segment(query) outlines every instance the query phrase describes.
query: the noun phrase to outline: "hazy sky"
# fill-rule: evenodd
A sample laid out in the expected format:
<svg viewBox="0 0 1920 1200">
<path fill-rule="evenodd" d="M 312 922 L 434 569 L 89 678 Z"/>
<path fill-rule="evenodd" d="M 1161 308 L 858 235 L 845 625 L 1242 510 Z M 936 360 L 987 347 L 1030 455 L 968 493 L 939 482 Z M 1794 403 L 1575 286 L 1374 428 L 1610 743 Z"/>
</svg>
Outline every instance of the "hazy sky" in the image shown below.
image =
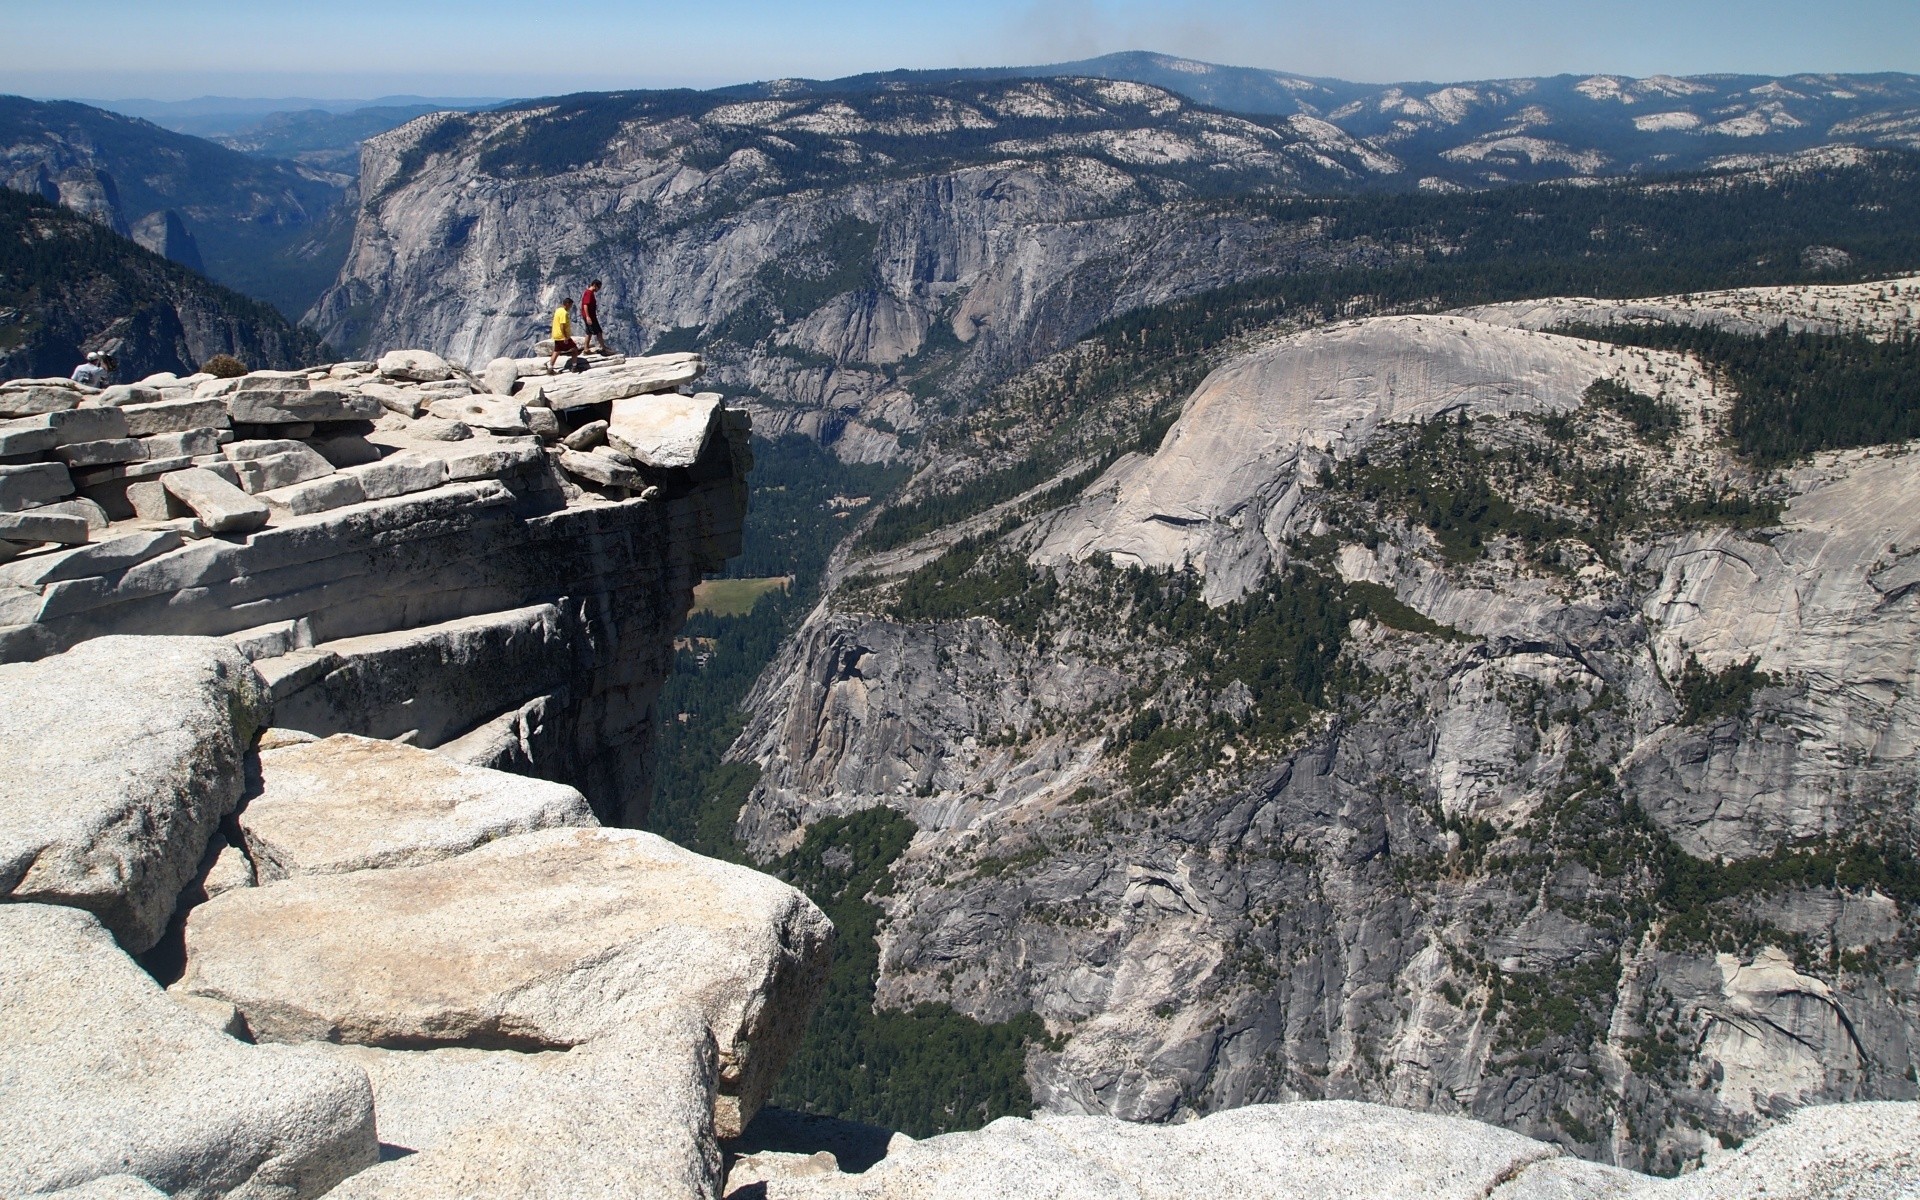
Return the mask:
<svg viewBox="0 0 1920 1200">
<path fill-rule="evenodd" d="M 0 91 L 49 96 L 184 98 L 205 95 L 352 97 L 392 93 L 517 96 L 627 87 L 706 86 L 784 76 L 827 77 L 889 68 L 1040 63 L 1129 49 L 1150 49 L 1218 62 L 1369 81 L 1450 80 L 1569 72 L 1666 73 L 1920 70 L 1920 0 L 1350 0 L 1332 4 L 1295 0 L 1057 0 L 939 0 L 717 0 L 672 4 L 617 0 L 580 4 L 510 0 L 67 0 L 58 4 L 0 1 Z"/>
</svg>

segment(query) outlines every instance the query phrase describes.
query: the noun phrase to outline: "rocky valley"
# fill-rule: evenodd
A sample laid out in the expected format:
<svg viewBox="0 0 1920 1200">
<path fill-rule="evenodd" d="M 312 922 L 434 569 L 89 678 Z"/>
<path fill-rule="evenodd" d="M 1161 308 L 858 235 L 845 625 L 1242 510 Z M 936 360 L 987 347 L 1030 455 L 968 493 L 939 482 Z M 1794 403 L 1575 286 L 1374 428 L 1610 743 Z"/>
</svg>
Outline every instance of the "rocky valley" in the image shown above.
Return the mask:
<svg viewBox="0 0 1920 1200">
<path fill-rule="evenodd" d="M 1345 1197 L 1906 1197 L 1920 1187 L 1920 796 L 1913 561 L 1920 556 L 1920 203 L 1904 76 L 1521 81 L 1447 88 L 1365 87 L 1136 55 L 1029 72 L 938 72 L 563 98 L 420 118 L 365 141 L 346 263 L 299 329 L 92 223 L 25 196 L 0 287 L 14 317 L 0 404 L 0 764 L 1 1194 L 26 1196 Z M 541 337 L 555 301 L 600 275 L 615 349 L 551 369 Z M 58 359 L 110 339 L 137 383 L 78 385 Z M 64 252 L 85 287 L 47 286 Z"/>
</svg>

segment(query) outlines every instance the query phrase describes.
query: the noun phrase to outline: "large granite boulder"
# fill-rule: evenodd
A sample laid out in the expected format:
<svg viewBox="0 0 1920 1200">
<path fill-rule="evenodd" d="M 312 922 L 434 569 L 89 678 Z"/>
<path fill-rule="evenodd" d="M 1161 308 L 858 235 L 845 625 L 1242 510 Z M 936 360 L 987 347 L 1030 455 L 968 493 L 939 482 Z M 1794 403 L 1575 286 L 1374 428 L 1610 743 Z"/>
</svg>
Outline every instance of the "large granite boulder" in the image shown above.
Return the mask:
<svg viewBox="0 0 1920 1200">
<path fill-rule="evenodd" d="M 377 1159 L 372 1096 L 364 1072 L 309 1048 L 250 1046 L 225 1035 L 169 997 L 125 954 L 92 916 L 74 909 L 36 904 L 0 905 L 0 1172 L 0 1196 L 92 1187 L 74 1194 L 98 1197 L 141 1194 L 125 1176 L 134 1176 L 168 1194 L 193 1200 L 226 1196 L 287 1200 L 316 1196 Z"/>
<path fill-rule="evenodd" d="M 689 398 L 675 394 L 623 398 L 613 402 L 607 438 L 614 448 L 653 468 L 691 467 L 698 460 L 707 443 L 718 428 L 723 402 L 718 393 L 704 393 Z"/>
<path fill-rule="evenodd" d="M 343 734 L 313 742 L 264 751 L 259 756 L 261 788 L 236 819 L 260 883 L 309 874 L 329 874 L 383 867 L 420 865 L 460 854 L 503 837 L 548 828 L 597 824 L 585 799 L 570 786 L 464 765 L 433 752 L 395 743 Z"/>
<path fill-rule="evenodd" d="M 1699 1171 L 1669 1182 L 1662 1181 L 1635 1193 L 1635 1200 L 1907 1200 L 1920 1195 L 1920 1103 L 1875 1102 L 1809 1107 L 1795 1114 L 1788 1122 L 1762 1133 L 1737 1152 L 1716 1158 Z"/>
<path fill-rule="evenodd" d="M 404 349 L 387 352 L 378 360 L 376 369 L 382 377 L 410 382 L 433 382 L 451 379 L 453 372 L 450 364 L 442 357 L 429 351 L 417 349 Z"/>
<path fill-rule="evenodd" d="M 103 637 L 38 662 L 0 666 L 0 804 L 0 896 L 90 909 L 134 953 L 157 942 L 221 819 L 234 811 L 244 791 L 243 758 L 256 730 L 267 723 L 270 701 L 248 660 L 223 639 Z"/>
<path fill-rule="evenodd" d="M 468 853 L 425 866 L 295 878 L 267 887 L 229 891 L 194 910 L 186 925 L 187 967 L 178 989 L 232 1003 L 264 1041 L 318 1040 L 393 1047 L 460 1045 L 531 1050 L 567 1048 L 620 1032 L 665 1007 L 690 1005 L 702 1014 L 718 1046 L 720 1081 L 715 1120 L 721 1136 L 733 1136 L 758 1107 L 799 1038 L 825 979 L 833 927 L 807 897 L 770 876 L 700 857 L 639 831 L 565 828 L 504 838 Z"/>
<path fill-rule="evenodd" d="M 625 361 L 617 366 L 596 369 L 583 373 L 540 377 L 523 387 L 517 399 L 526 404 L 540 403 L 557 410 L 568 410 L 656 392 L 668 392 L 698 377 L 704 367 L 697 354 L 669 354 Z"/>
<path fill-rule="evenodd" d="M 697 1012 L 685 1007 L 664 1010 L 633 1030 L 573 1050 L 539 1053 L 453 1049 L 398 1051 L 339 1046 L 334 1055 L 365 1070 L 373 1083 L 382 1144 L 412 1152 L 358 1175 L 330 1195 L 338 1200 L 671 1200 L 705 1200 L 718 1194 L 720 1155 L 712 1134 L 712 1099 L 717 1067 L 713 1045 Z"/>
<path fill-rule="evenodd" d="M 991 1196 L 1004 1200 L 1097 1196 L 1114 1200 L 1177 1200 L 1222 1196 L 1326 1200 L 1419 1197 L 1423 1200 L 1483 1200 L 1499 1185 L 1520 1176 L 1530 1165 L 1558 1158 L 1562 1151 L 1518 1134 L 1461 1118 L 1439 1117 L 1350 1101 L 1243 1107 L 1178 1126 L 1138 1125 L 1104 1117 L 1003 1118 L 982 1129 L 903 1145 L 861 1175 L 798 1171 L 766 1179 L 766 1200 L 929 1200 L 957 1196 Z"/>
</svg>

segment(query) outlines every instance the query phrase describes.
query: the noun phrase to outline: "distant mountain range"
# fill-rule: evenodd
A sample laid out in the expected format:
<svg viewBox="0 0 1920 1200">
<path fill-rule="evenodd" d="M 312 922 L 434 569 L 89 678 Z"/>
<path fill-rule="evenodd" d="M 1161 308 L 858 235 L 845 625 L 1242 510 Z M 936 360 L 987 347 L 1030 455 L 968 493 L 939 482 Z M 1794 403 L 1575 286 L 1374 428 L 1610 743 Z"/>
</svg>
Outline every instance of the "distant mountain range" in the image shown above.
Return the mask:
<svg viewBox="0 0 1920 1200">
<path fill-rule="evenodd" d="M 1920 149 L 1920 77 L 1911 74 L 1669 77 L 1575 76 L 1454 83 L 1363 84 L 1134 52 L 1040 66 L 879 73 L 826 81 L 782 79 L 706 91 L 637 91 L 505 103 L 489 98 L 390 96 L 370 101 L 210 97 L 178 102 L 119 100 L 101 107 L 0 97 L 0 184 L 54 199 L 163 254 L 299 318 L 339 276 L 360 206 L 356 185 L 363 142 L 440 111 L 523 113 L 499 126 L 527 145 L 473 144 L 484 171 L 510 162 L 519 176 L 564 173 L 649 152 L 622 139 L 622 119 L 654 126 L 701 172 L 713 169 L 696 145 L 747 154 L 721 175 L 757 196 L 928 167 L 1066 155 L 1134 179 L 1145 168 L 1166 195 L 1253 191 L 1271 194 L 1477 189 L 1520 183 L 1741 166 L 1830 144 Z M 1114 89 L 1074 91 L 1075 112 L 1021 111 L 1005 86 L 1021 79 L 1076 78 L 1113 81 Z M 988 85 L 1006 111 L 977 109 L 966 96 Z M 441 138 L 465 140 L 468 124 L 439 125 Z"/>
<path fill-rule="evenodd" d="M 136 99 L 105 100 L 79 99 L 80 103 L 148 121 L 174 131 L 212 139 L 241 133 L 270 118 L 292 113 L 317 112 L 344 115 L 367 109 L 413 109 L 425 111 L 484 108 L 507 102 L 506 98 L 456 97 L 429 97 L 409 94 L 363 99 L 325 99 L 306 97 L 253 98 L 209 96 L 179 101 Z"/>
<path fill-rule="evenodd" d="M 935 87 L 960 81 L 1015 77 L 1091 77 L 1146 83 L 1220 110 L 1326 123 L 1398 162 L 1391 183 L 1432 188 L 1483 187 L 1553 178 L 1693 169 L 1832 143 L 1920 148 L 1920 75 L 1897 73 L 1840 75 L 1562 76 L 1451 83 L 1361 84 L 1259 69 L 1225 66 L 1147 52 L 1125 52 L 1082 61 L 1026 67 L 873 73 L 828 81 L 784 79 L 721 89 L 722 93 L 770 98 Z"/>
</svg>

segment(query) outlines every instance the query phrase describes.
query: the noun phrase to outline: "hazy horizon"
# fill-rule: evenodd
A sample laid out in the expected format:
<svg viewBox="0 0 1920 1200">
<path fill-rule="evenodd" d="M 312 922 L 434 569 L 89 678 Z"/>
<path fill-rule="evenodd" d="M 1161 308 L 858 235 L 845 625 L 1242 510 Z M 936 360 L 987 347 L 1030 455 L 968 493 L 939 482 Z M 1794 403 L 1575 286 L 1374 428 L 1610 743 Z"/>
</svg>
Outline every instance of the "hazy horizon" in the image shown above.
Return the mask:
<svg viewBox="0 0 1920 1200">
<path fill-rule="evenodd" d="M 694 10 L 615 0 L 589 13 L 562 12 L 556 20 L 518 3 L 424 0 L 397 10 L 365 0 L 337 0 L 322 10 L 289 11 L 236 0 L 201 0 L 161 7 L 116 0 L 76 0 L 60 8 L 19 12 L 8 19 L 17 32 L 0 50 L 0 90 L 45 98 L 178 101 L 210 96 L 333 100 L 394 95 L 515 97 L 627 88 L 714 87 L 784 77 L 831 78 L 874 71 L 1035 65 L 1139 49 L 1222 64 L 1367 83 L 1453 81 L 1564 74 L 1648 75 L 1858 73 L 1920 70 L 1920 8 L 1910 0 L 1861 0 L 1821 8 L 1793 0 L 1618 0 L 1611 3 L 1503 0 L 1468 5 L 1352 0 L 1336 14 L 1303 1 L 983 0 L 967 8 L 882 6 L 870 0 L 833 0 L 777 5 L 760 0 L 719 0 Z"/>
</svg>

